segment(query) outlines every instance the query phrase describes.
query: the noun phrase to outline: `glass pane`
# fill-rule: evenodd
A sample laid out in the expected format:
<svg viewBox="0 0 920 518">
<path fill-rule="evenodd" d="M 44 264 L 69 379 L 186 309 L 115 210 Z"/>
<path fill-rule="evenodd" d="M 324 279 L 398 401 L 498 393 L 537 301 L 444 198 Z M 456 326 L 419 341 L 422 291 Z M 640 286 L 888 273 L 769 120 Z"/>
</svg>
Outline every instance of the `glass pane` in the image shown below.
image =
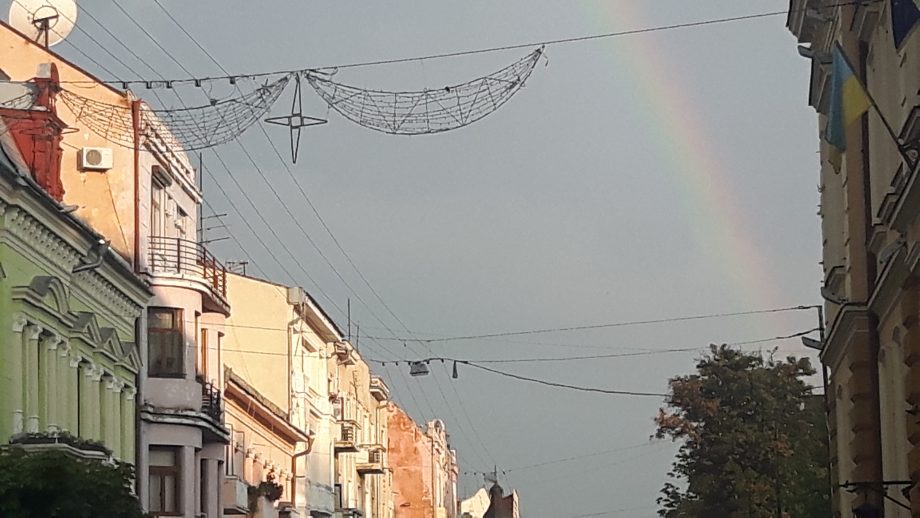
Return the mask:
<svg viewBox="0 0 920 518">
<path fill-rule="evenodd" d="M 148 328 L 169 329 L 175 329 L 174 315 L 175 311 L 171 309 L 157 308 L 150 308 L 149 314 Z"/>
<path fill-rule="evenodd" d="M 150 466 L 171 467 L 176 466 L 176 451 L 168 449 L 151 449 L 150 454 L 150 461 L 149 459 Z"/>
<path fill-rule="evenodd" d="M 160 477 L 153 475 L 149 476 L 149 511 L 154 512 L 163 511 L 161 504 L 162 500 L 162 482 Z"/>
<path fill-rule="evenodd" d="M 171 512 L 177 512 L 177 480 L 175 476 L 171 475 L 165 475 L 163 478 L 164 500 L 164 511 Z"/>
</svg>

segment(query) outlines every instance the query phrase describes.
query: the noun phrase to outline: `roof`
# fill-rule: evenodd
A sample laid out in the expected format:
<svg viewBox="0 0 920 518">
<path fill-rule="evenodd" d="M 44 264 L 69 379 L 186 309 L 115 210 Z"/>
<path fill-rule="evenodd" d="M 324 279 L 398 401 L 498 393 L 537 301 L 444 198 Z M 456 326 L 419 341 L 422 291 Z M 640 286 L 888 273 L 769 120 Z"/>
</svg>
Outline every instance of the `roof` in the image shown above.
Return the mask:
<svg viewBox="0 0 920 518">
<path fill-rule="evenodd" d="M 122 96 L 126 96 L 126 93 L 110 85 L 101 79 L 48 48 L 46 48 L 33 40 L 4 21 L 0 18 L 0 28 L 4 29 L 16 35 L 29 44 L 43 51 L 55 59 L 75 69 L 86 76 L 88 80 L 93 81 L 112 91 Z"/>
<path fill-rule="evenodd" d="M 30 191 L 35 198 L 50 210 L 59 214 L 62 221 L 74 227 L 90 241 L 96 242 L 106 239 L 85 222 L 74 214 L 67 211 L 63 205 L 47 194 L 44 190 L 32 177 L 21 157 L 11 134 L 4 121 L 0 117 L 0 175 L 11 177 L 15 177 L 15 181 Z M 149 296 L 150 292 L 149 283 L 137 276 L 129 263 L 114 250 L 110 249 L 105 256 L 106 262 L 119 272 L 124 278 L 129 279 L 141 290 Z"/>
</svg>

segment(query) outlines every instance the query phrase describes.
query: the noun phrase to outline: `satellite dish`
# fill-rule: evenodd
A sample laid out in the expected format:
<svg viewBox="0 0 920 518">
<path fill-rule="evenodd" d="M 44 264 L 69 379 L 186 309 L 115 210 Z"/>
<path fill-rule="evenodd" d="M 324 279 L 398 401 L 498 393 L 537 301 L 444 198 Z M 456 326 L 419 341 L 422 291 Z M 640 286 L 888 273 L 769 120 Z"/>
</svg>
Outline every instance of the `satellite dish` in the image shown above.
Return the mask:
<svg viewBox="0 0 920 518">
<path fill-rule="evenodd" d="M 13 0 L 9 14 L 9 23 L 16 29 L 47 48 L 63 41 L 73 29 L 77 18 L 77 6 L 74 0 Z"/>
</svg>

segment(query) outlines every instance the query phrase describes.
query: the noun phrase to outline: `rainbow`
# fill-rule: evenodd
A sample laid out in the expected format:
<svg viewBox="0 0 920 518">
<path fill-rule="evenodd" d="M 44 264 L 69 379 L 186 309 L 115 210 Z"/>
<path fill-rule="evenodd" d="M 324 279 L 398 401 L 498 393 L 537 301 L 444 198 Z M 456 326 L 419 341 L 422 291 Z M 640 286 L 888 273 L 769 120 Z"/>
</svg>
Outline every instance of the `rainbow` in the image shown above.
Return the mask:
<svg viewBox="0 0 920 518">
<path fill-rule="evenodd" d="M 673 69 L 665 53 L 654 47 L 655 35 L 635 35 L 615 39 L 613 45 L 618 70 L 631 79 L 631 92 L 620 92 L 632 96 L 631 109 L 642 111 L 637 120 L 644 120 L 647 137 L 661 146 L 664 169 L 674 178 L 676 190 L 685 194 L 681 196 L 685 220 L 694 222 L 692 230 L 694 239 L 700 248 L 708 251 L 729 280 L 739 287 L 734 303 L 746 308 L 769 308 L 790 305 L 788 300 L 782 300 L 761 249 L 767 245 L 751 240 L 751 220 L 738 204 L 732 185 L 739 180 L 722 162 L 704 128 L 693 122 L 702 119 L 694 108 L 698 105 L 668 72 Z M 599 2 L 597 9 L 580 4 L 594 22 L 604 24 L 591 29 L 606 31 L 635 29 L 651 25 L 642 11 L 649 2 Z M 761 331 L 768 333 L 776 333 L 788 328 L 786 317 L 777 313 L 777 321 Z M 610 20 L 617 25 L 610 27 Z"/>
</svg>

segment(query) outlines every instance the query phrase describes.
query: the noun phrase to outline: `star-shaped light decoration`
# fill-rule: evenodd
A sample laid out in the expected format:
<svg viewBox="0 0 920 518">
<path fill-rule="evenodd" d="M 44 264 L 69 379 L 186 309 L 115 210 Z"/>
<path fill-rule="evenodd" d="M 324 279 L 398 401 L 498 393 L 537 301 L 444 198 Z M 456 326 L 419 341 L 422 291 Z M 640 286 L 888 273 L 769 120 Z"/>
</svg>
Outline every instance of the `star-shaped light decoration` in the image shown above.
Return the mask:
<svg viewBox="0 0 920 518">
<path fill-rule="evenodd" d="M 265 118 L 265 122 L 277 125 L 288 126 L 290 135 L 290 144 L 293 164 L 296 163 L 299 151 L 300 139 L 302 128 L 312 126 L 324 124 L 328 122 L 327 120 L 303 115 L 302 109 L 301 79 L 299 73 L 295 77 L 295 89 L 292 104 L 291 114 L 284 116 Z"/>
</svg>

